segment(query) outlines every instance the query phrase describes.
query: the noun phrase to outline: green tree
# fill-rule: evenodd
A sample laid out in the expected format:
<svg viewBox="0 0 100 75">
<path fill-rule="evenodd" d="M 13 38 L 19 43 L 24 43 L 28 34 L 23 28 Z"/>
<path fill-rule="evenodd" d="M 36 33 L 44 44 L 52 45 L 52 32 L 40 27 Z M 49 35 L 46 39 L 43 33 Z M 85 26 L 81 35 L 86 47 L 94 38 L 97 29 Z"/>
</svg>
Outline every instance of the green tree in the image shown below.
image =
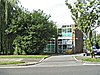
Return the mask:
<svg viewBox="0 0 100 75">
<path fill-rule="evenodd" d="M 11 53 L 12 49 L 12 45 L 11 47 L 12 43 L 12 39 L 13 35 L 11 38 L 10 33 L 8 36 L 5 31 L 11 23 L 12 15 L 13 17 L 13 12 L 15 7 L 18 6 L 17 2 L 18 4 L 18 0 L 0 0 L 0 54 L 7 54 Z"/>
<path fill-rule="evenodd" d="M 57 30 L 55 25 L 56 24 L 49 20 L 49 18 L 51 17 L 43 13 L 43 11 L 36 11 L 30 12 L 26 10 L 26 9 L 21 6 L 20 8 L 18 5 L 19 1 L 17 0 L 0 0 L 0 53 L 5 54 L 12 54 L 13 52 L 13 50 L 15 54 L 24 54 L 22 53 L 31 54 L 37 53 L 38 54 L 42 52 L 43 50 L 43 49 L 47 43 L 48 40 L 55 35 Z M 14 46 L 14 49 L 13 48 Z M 15 52 L 14 50 L 15 49 Z"/>
<path fill-rule="evenodd" d="M 13 17 L 12 21 L 10 22 L 12 23 L 6 31 L 9 34 L 15 35 L 15 39 L 14 39 L 13 43 L 15 50 L 17 53 L 18 54 L 22 54 L 23 52 L 27 54 L 38 54 L 42 53 L 45 46 L 50 38 L 54 36 L 56 32 L 56 28 L 55 24 L 51 21 L 49 21 L 50 16 L 47 15 L 43 13 L 44 12 L 40 10 L 31 12 L 28 11 L 20 8 L 17 8 L 17 9 L 14 16 Z"/>
<path fill-rule="evenodd" d="M 9 27 L 10 24 L 11 26 L 11 21 L 14 14 L 15 8 L 19 6 L 18 5 L 19 1 L 17 0 L 5 0 L 6 2 L 5 8 L 6 6 L 5 11 L 6 9 L 5 14 L 6 16 L 5 17 L 6 27 L 4 31 Z M 5 48 L 6 46 L 5 54 L 13 54 L 14 49 L 13 49 L 12 45 L 14 37 L 14 36 L 10 34 L 8 35 L 5 31 L 5 33 L 6 39 L 5 37 L 6 41 L 5 44 L 6 44 Z"/>
<path fill-rule="evenodd" d="M 75 0 L 77 1 L 73 3 L 75 4 L 71 4 L 67 1 L 69 0 L 66 0 L 66 4 L 71 11 L 72 15 L 72 19 L 74 20 L 76 27 L 82 31 L 86 39 L 85 41 L 88 48 L 89 51 L 90 49 L 92 58 L 94 54 L 92 49 L 93 43 L 92 31 L 94 30 L 99 26 L 100 26 L 99 22 L 100 24 L 100 18 L 99 20 L 100 14 L 99 15 L 100 9 L 100 1 L 98 0 L 82 0 L 84 1 L 80 0 Z"/>
</svg>

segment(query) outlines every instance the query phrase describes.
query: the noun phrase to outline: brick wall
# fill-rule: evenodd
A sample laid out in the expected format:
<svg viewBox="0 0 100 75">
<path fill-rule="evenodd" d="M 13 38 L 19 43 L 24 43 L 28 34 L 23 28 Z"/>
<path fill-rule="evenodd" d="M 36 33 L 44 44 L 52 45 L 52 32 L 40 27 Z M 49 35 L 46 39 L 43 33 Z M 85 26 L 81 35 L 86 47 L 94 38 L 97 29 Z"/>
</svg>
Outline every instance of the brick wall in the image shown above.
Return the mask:
<svg viewBox="0 0 100 75">
<path fill-rule="evenodd" d="M 78 29 L 77 28 L 73 30 L 73 38 L 72 36 L 73 42 L 73 53 L 79 53 L 83 52 L 83 36 L 82 32 Z"/>
</svg>

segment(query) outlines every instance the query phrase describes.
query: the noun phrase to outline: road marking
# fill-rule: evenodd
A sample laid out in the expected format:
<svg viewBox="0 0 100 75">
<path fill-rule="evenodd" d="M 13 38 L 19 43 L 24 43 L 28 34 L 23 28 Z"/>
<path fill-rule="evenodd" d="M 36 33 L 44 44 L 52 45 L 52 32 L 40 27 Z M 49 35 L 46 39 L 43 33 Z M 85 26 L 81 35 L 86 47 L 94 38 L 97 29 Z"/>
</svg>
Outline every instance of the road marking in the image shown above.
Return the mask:
<svg viewBox="0 0 100 75">
<path fill-rule="evenodd" d="M 93 66 L 97 65 L 100 66 L 100 64 L 93 64 L 89 63 L 91 64 L 87 63 L 82 64 L 84 65 L 88 65 L 86 66 L 91 65 L 89 66 L 95 65 Z"/>
<path fill-rule="evenodd" d="M 74 60 L 79 61 L 74 55 L 73 59 L 74 57 Z"/>
</svg>

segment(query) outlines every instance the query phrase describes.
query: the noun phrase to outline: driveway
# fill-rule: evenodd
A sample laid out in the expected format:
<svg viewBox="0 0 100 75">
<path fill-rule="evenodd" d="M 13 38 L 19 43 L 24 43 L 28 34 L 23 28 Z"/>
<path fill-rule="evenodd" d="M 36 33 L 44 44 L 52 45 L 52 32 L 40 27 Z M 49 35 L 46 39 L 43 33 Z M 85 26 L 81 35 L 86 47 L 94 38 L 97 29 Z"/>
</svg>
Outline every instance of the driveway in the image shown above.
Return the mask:
<svg viewBox="0 0 100 75">
<path fill-rule="evenodd" d="M 37 64 L 33 65 L 33 61 L 32 63 L 32 64 L 27 66 L 26 64 L 24 65 L 22 64 L 18 66 L 17 65 L 13 66 L 15 65 L 9 65 L 11 66 L 7 65 L 2 66 L 4 65 L 0 66 L 0 68 L 18 68 L 31 67 L 58 67 L 71 66 L 79 66 L 83 64 L 83 63 L 75 60 L 74 57 L 76 55 L 58 55 L 56 56 L 51 56 L 43 60 Z M 23 60 L 24 61 L 30 61 L 29 59 L 24 59 L 26 60 Z M 19 59 L 13 59 L 17 61 L 18 60 L 19 62 Z M 22 60 L 22 58 L 21 60 L 20 58 L 21 62 Z M 28 64 L 30 64 L 29 62 Z M 34 60 L 31 60 L 32 61 Z"/>
<path fill-rule="evenodd" d="M 74 59 L 74 55 L 60 55 L 56 56 L 52 56 L 42 61 L 43 62 L 34 66 L 37 67 L 55 67 L 68 66 L 79 66 L 83 64 L 82 62 L 77 61 Z"/>
</svg>

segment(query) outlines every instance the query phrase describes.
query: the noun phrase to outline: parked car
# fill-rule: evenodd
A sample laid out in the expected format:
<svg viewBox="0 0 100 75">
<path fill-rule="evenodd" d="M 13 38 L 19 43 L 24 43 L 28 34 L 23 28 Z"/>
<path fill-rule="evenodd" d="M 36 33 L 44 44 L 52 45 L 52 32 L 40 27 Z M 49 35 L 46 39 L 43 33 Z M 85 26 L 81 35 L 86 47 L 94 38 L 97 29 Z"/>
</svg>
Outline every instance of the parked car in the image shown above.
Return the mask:
<svg viewBox="0 0 100 75">
<path fill-rule="evenodd" d="M 97 54 L 100 55 L 100 49 L 97 49 Z"/>
<path fill-rule="evenodd" d="M 100 54 L 100 49 L 98 49 L 94 46 L 92 47 L 93 49 L 93 51 L 95 55 L 98 54 Z M 89 50 L 85 49 L 83 49 L 84 55 L 85 56 L 89 56 L 91 52 Z"/>
<path fill-rule="evenodd" d="M 94 45 L 93 48 L 94 54 L 100 54 L 100 49 L 97 49 Z"/>
<path fill-rule="evenodd" d="M 89 50 L 84 48 L 83 50 L 84 54 L 82 55 L 86 56 L 89 56 L 90 55 L 90 51 Z"/>
<path fill-rule="evenodd" d="M 97 54 L 97 48 L 94 46 L 92 47 L 93 49 L 94 54 Z"/>
</svg>

